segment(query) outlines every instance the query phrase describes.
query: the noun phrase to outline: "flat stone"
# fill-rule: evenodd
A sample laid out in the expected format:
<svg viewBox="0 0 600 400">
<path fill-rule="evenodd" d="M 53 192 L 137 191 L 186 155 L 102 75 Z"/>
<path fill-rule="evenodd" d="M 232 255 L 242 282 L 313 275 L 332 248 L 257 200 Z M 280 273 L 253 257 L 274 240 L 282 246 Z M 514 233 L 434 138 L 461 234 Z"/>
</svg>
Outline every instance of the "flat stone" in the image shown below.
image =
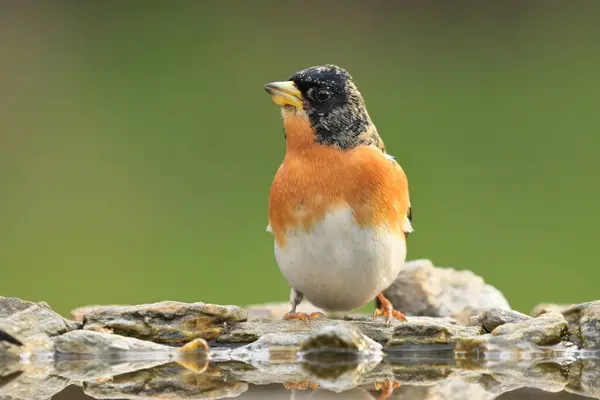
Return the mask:
<svg viewBox="0 0 600 400">
<path fill-rule="evenodd" d="M 373 321 L 372 317 L 365 315 L 362 319 L 352 315 L 352 320 L 315 319 L 308 321 L 285 321 L 281 320 L 265 321 L 252 321 L 236 324 L 215 339 L 219 343 L 250 343 L 267 334 L 280 336 L 293 334 L 296 340 L 300 340 L 307 335 L 329 325 L 333 322 L 339 322 L 350 328 L 354 328 L 375 342 L 386 345 L 386 347 L 404 344 L 425 345 L 452 344 L 461 339 L 477 336 L 483 332 L 479 326 L 466 326 L 460 325 L 450 318 L 412 317 L 408 317 L 408 322 L 395 321 L 388 326 L 382 321 Z"/>
<path fill-rule="evenodd" d="M 108 308 L 117 308 L 130 307 L 133 305 L 117 304 L 113 304 L 109 305 L 90 305 L 76 308 L 71 311 L 71 316 L 72 320 L 79 322 L 83 322 L 84 315 L 91 313 L 104 310 Z"/>
<path fill-rule="evenodd" d="M 224 306 L 205 303 L 186 303 L 166 301 L 157 303 L 133 306 L 109 306 L 104 308 L 96 306 L 82 316 L 84 324 L 84 329 L 102 332 L 109 332 L 164 344 L 179 345 L 184 344 L 198 338 L 212 340 L 221 334 L 227 324 L 245 321 L 247 317 L 247 312 L 239 307 L 230 305 Z"/>
<path fill-rule="evenodd" d="M 402 311 L 405 315 L 437 317 L 451 317 L 464 324 L 469 324 L 471 318 L 490 308 L 510 310 L 510 305 L 500 291 L 485 282 L 482 278 L 467 270 L 460 271 L 450 268 L 435 267 L 430 260 L 419 259 L 406 262 L 404 267 L 394 282 L 384 293 L 398 311 Z"/>
<path fill-rule="evenodd" d="M 409 319 L 409 323 L 400 324 L 395 327 L 392 339 L 386 343 L 387 348 L 404 345 L 443 345 L 454 344 L 460 341 L 481 335 L 481 328 L 476 326 L 465 326 L 456 324 L 454 321 L 434 318 L 421 317 Z"/>
<path fill-rule="evenodd" d="M 478 316 L 472 318 L 471 325 L 481 325 L 487 333 L 491 332 L 496 328 L 507 323 L 515 323 L 525 321 L 531 319 L 531 317 L 513 310 L 504 310 L 495 308 L 491 308 L 486 310 Z"/>
<path fill-rule="evenodd" d="M 383 317 L 376 320 L 369 316 L 348 316 L 349 320 L 341 320 L 325 318 L 315 319 L 307 321 L 291 320 L 258 320 L 245 322 L 231 325 L 224 333 L 216 338 L 216 342 L 229 344 L 236 343 L 249 343 L 254 341 L 266 334 L 307 334 L 325 325 L 329 325 L 333 321 L 343 321 L 344 323 L 357 328 L 368 337 L 379 343 L 385 343 L 391 339 L 394 327 L 404 322 L 395 321 L 389 325 L 385 325 Z M 413 320 L 409 318 L 409 322 Z"/>
<path fill-rule="evenodd" d="M 138 339 L 118 335 L 87 330 L 71 331 L 54 339 L 54 348 L 56 353 L 63 354 L 92 355 L 120 355 L 125 358 L 127 356 L 132 356 L 136 353 L 140 353 L 149 359 L 153 360 L 159 357 L 166 360 L 173 356 L 175 349 L 172 347 Z"/>
</svg>

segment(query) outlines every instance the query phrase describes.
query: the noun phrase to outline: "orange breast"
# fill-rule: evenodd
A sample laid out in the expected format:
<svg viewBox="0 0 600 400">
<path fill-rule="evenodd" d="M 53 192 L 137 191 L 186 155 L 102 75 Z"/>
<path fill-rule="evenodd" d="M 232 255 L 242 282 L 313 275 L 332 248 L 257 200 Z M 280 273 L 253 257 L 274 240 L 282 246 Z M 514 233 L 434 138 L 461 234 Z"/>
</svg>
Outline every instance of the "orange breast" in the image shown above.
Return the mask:
<svg viewBox="0 0 600 400">
<path fill-rule="evenodd" d="M 380 150 L 372 146 L 360 146 L 351 150 L 343 151 L 333 147 L 314 144 L 310 144 L 306 133 L 300 146 L 289 145 L 283 162 L 276 174 L 269 194 L 269 223 L 279 247 L 285 246 L 285 231 L 290 228 L 300 228 L 308 230 L 313 223 L 322 219 L 327 212 L 344 207 L 350 207 L 353 211 L 354 217 L 358 225 L 385 226 L 400 233 L 409 207 L 409 195 L 406 175 L 399 165 L 386 157 Z M 288 141 L 294 137 L 287 126 Z M 309 128 L 303 125 L 303 130 Z"/>
</svg>

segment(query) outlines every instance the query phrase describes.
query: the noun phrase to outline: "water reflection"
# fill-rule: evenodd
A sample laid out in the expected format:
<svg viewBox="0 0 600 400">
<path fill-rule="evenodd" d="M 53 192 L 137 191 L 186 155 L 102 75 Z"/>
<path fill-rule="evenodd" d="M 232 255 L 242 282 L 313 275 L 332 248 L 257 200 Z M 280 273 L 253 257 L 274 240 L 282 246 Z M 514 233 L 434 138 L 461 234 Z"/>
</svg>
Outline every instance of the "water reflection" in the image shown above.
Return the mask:
<svg viewBox="0 0 600 400">
<path fill-rule="evenodd" d="M 565 399 L 581 395 L 600 399 L 600 359 L 593 357 L 562 362 L 542 357 L 532 360 L 504 360 L 487 357 L 455 357 L 453 353 L 441 351 L 436 353 L 416 354 L 391 354 L 381 361 L 357 358 L 351 354 L 332 354 L 307 358 L 297 361 L 283 357 L 251 363 L 214 358 L 199 357 L 177 360 L 153 359 L 129 359 L 110 357 L 87 359 L 72 359 L 64 358 L 31 364 L 11 363 L 0 364 L 0 399 L 82 399 L 91 397 L 98 399 L 218 399 L 222 398 L 259 399 L 328 399 L 333 398 L 356 399 L 482 399 L 489 400 L 497 398 L 557 398 L 557 393 Z"/>
</svg>

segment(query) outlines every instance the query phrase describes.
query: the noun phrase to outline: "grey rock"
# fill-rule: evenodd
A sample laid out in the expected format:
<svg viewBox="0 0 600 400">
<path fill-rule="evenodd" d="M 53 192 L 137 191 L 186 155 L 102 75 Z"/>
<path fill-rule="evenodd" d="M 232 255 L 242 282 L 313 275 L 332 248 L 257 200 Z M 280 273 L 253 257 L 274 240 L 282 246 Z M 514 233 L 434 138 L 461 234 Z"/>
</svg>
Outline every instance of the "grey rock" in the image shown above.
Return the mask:
<svg viewBox="0 0 600 400">
<path fill-rule="evenodd" d="M 232 359 L 255 365 L 274 363 L 293 363 L 302 359 L 306 360 L 310 358 L 314 360 L 323 357 L 331 357 L 331 354 L 325 355 L 321 353 L 334 353 L 348 360 L 347 352 L 354 353 L 357 359 L 362 358 L 382 358 L 381 345 L 363 334 L 357 327 L 342 322 L 328 321 L 329 322 L 310 331 L 294 333 L 270 333 L 262 335 L 255 341 L 231 351 L 230 355 Z M 339 352 L 344 349 L 344 354 Z"/>
<path fill-rule="evenodd" d="M 559 312 L 551 312 L 542 315 L 537 318 L 515 323 L 508 323 L 497 327 L 491 333 L 493 340 L 496 339 L 509 343 L 518 343 L 523 342 L 532 343 L 541 346 L 549 346 L 559 344 L 566 336 L 568 325 L 564 317 Z"/>
<path fill-rule="evenodd" d="M 481 325 L 487 333 L 491 332 L 499 326 L 508 323 L 515 323 L 525 321 L 531 319 L 531 317 L 513 310 L 504 310 L 495 308 L 491 308 L 486 310 L 478 316 L 472 318 L 471 325 Z"/>
<path fill-rule="evenodd" d="M 311 332 L 308 338 L 301 343 L 300 347 L 300 351 L 304 353 L 315 352 L 325 350 L 345 350 L 365 354 L 376 354 L 381 355 L 381 345 L 363 334 L 359 329 L 354 326 L 338 322 L 323 326 Z"/>
<path fill-rule="evenodd" d="M 158 357 L 162 359 L 169 357 L 175 352 L 175 348 L 151 342 L 123 336 L 86 330 L 80 330 L 67 333 L 56 338 L 54 342 L 55 353 L 64 354 L 91 355 L 105 356 L 118 355 L 125 357 L 143 357 L 149 360 L 154 360 Z"/>
<path fill-rule="evenodd" d="M 216 338 L 216 342 L 229 344 L 236 343 L 249 343 L 254 341 L 266 334 L 307 334 L 323 326 L 331 324 L 333 320 L 327 319 L 315 319 L 308 321 L 262 320 L 245 322 L 231 325 L 224 333 Z M 346 324 L 357 327 L 364 334 L 377 342 L 384 343 L 391 338 L 394 325 L 386 325 L 380 321 L 347 321 Z"/>
<path fill-rule="evenodd" d="M 288 334 L 270 333 L 261 336 L 258 340 L 232 350 L 225 356 L 234 360 L 243 362 L 254 366 L 263 364 L 278 363 L 276 364 L 287 363 L 295 363 L 298 359 L 297 355 L 302 342 L 308 338 L 308 333 L 292 333 Z"/>
<path fill-rule="evenodd" d="M 535 306 L 531 312 L 531 316 L 536 317 L 540 316 L 542 314 L 549 312 L 556 311 L 561 312 L 570 308 L 577 305 L 575 304 L 560 304 L 546 303 L 542 303 Z"/>
<path fill-rule="evenodd" d="M 339 321 L 350 327 L 356 328 L 365 335 L 376 342 L 383 344 L 388 343 L 394 335 L 394 328 L 405 326 L 417 328 L 422 325 L 443 327 L 452 326 L 457 326 L 456 321 L 450 318 L 408 317 L 408 322 L 395 321 L 389 325 L 385 325 L 383 317 L 375 319 L 367 315 L 346 315 L 343 320 L 317 319 L 306 321 L 262 320 L 250 321 L 231 325 L 224 333 L 216 338 L 217 343 L 230 344 L 252 342 L 267 334 L 287 335 L 292 334 L 307 334 L 324 326 L 331 325 L 332 321 Z M 467 327 L 466 331 L 473 333 L 481 330 L 475 327 Z M 432 342 L 424 338 L 423 342 Z"/>
<path fill-rule="evenodd" d="M 580 348 L 586 350 L 596 350 L 600 349 L 600 300 L 573 305 L 543 303 L 534 308 L 531 315 L 543 315 L 552 312 L 559 312 L 564 316 L 568 323 L 569 327 L 569 339 Z"/>
<path fill-rule="evenodd" d="M 108 308 L 117 308 L 130 307 L 134 305 L 116 304 L 112 304 L 110 305 L 89 305 L 81 307 L 76 308 L 71 311 L 71 316 L 72 320 L 79 322 L 83 322 L 84 317 L 86 314 L 90 314 L 96 311 L 100 311 L 104 310 Z"/>
<path fill-rule="evenodd" d="M 572 342 L 582 349 L 589 350 L 593 349 L 595 350 L 600 349 L 600 301 L 593 301 L 569 307 L 561 310 L 561 312 L 569 323 L 569 336 Z"/>
<path fill-rule="evenodd" d="M 551 312 L 535 318 L 513 323 L 506 323 L 495 328 L 490 334 L 486 334 L 469 338 L 466 337 L 457 342 L 457 350 L 469 352 L 479 349 L 504 352 L 508 353 L 522 351 L 544 351 L 539 346 L 560 346 L 566 337 L 568 325 L 564 317 L 559 312 Z"/>
<path fill-rule="evenodd" d="M 17 298 L 0 297 L 0 329 L 6 332 L 26 344 L 39 339 L 40 343 L 35 347 L 39 348 L 42 344 L 41 342 L 48 343 L 44 338 L 57 336 L 74 330 L 81 329 L 81 324 L 74 321 L 67 320 L 55 312 L 44 302 L 35 303 L 21 300 Z"/>
<path fill-rule="evenodd" d="M 456 324 L 456 322 L 451 320 L 442 320 L 424 317 L 410 319 L 408 323 L 401 324 L 395 327 L 391 340 L 387 342 L 386 347 L 389 348 L 396 346 L 433 345 L 447 345 L 470 339 L 479 337 L 481 334 L 481 328 L 477 326 L 465 326 Z"/>
<path fill-rule="evenodd" d="M 468 324 L 471 317 L 479 314 L 489 308 L 496 308 L 506 310 L 511 309 L 509 304 L 501 292 L 492 286 L 485 283 L 483 279 L 469 271 L 461 271 L 450 268 L 435 267 L 431 261 L 424 259 L 407 261 L 405 266 L 391 286 L 383 294 L 391 301 L 395 308 L 410 316 L 451 317 L 464 324 Z"/>
<path fill-rule="evenodd" d="M 101 307 L 95 306 L 82 316 L 84 323 L 84 329 L 102 332 L 109 332 L 125 336 L 129 336 L 158 343 L 178 345 L 186 343 L 198 338 L 212 340 L 221 334 L 227 324 L 244 321 L 248 318 L 246 311 L 236 306 L 225 306 L 202 303 L 186 303 L 166 301 L 157 303 L 133 306 L 113 306 Z"/>
</svg>

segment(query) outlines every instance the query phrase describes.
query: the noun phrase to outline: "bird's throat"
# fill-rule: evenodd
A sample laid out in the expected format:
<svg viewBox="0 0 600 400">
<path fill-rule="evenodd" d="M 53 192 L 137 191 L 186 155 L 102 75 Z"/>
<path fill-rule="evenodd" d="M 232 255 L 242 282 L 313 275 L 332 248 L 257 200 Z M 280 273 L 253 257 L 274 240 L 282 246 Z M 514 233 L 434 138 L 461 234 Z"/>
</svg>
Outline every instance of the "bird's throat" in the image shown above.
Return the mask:
<svg viewBox="0 0 600 400">
<path fill-rule="evenodd" d="M 306 113 L 300 110 L 292 110 L 282 109 L 283 122 L 286 139 L 286 151 L 291 152 L 304 150 L 312 148 L 317 145 L 315 132 L 312 127 L 309 119 Z"/>
</svg>

